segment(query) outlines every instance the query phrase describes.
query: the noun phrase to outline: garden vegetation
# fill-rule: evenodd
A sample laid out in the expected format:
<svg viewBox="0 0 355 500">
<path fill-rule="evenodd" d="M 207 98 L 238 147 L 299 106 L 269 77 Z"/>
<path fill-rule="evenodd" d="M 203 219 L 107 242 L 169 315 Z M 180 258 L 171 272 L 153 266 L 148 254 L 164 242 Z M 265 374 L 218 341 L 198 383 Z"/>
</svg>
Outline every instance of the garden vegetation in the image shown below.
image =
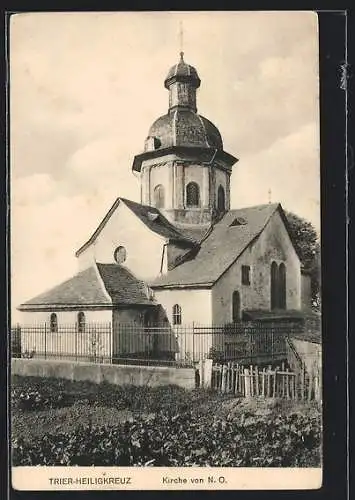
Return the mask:
<svg viewBox="0 0 355 500">
<path fill-rule="evenodd" d="M 13 465 L 149 466 L 310 467 L 321 466 L 321 415 L 319 406 L 313 402 L 309 403 L 275 400 L 247 400 L 228 395 L 221 395 L 205 390 L 188 391 L 175 386 L 157 387 L 116 386 L 110 385 L 16 376 L 12 381 L 11 401 L 12 407 L 12 459 Z"/>
</svg>

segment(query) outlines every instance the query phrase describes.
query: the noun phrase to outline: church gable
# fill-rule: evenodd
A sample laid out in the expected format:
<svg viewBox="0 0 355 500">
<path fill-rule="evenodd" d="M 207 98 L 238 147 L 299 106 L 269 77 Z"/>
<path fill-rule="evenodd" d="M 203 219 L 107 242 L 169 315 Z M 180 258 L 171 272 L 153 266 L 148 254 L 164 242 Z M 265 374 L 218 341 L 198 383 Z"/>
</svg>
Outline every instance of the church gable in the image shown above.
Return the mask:
<svg viewBox="0 0 355 500">
<path fill-rule="evenodd" d="M 300 309 L 301 291 L 300 261 L 297 255 L 287 230 L 285 217 L 280 204 L 270 217 L 267 223 L 258 236 L 244 250 L 225 271 L 212 287 L 213 307 L 213 321 L 217 323 L 230 322 L 243 318 L 248 311 L 259 310 L 267 311 L 279 309 L 285 310 L 296 310 Z M 275 265 L 279 270 L 281 265 L 285 278 L 284 283 L 283 301 L 274 305 L 272 298 L 272 269 Z"/>
<path fill-rule="evenodd" d="M 280 204 L 278 210 L 273 214 L 252 251 L 261 259 L 261 258 L 267 262 L 271 259 L 275 259 L 278 261 L 293 261 L 300 269 L 300 261 L 290 236 L 288 229 L 288 225 L 286 217 Z"/>
<path fill-rule="evenodd" d="M 183 253 L 197 245 L 197 239 L 192 235 L 172 225 L 156 208 L 147 206 L 122 198 L 118 198 L 89 240 L 76 252 L 79 262 L 79 269 L 84 269 L 96 262 L 125 264 L 138 276 L 143 279 L 152 279 L 168 269 L 169 254 L 164 249 L 166 243 L 170 242 L 168 246 L 174 246 L 178 251 Z M 144 251 L 142 251 L 142 241 L 144 241 Z"/>
<path fill-rule="evenodd" d="M 135 275 L 141 279 L 145 279 L 157 276 L 160 271 L 161 265 L 162 251 L 165 240 L 163 236 L 158 234 L 146 226 L 132 211 L 123 201 L 119 199 L 92 237 L 76 254 L 79 261 L 79 269 L 84 269 L 90 266 L 95 262 L 110 264 L 116 263 L 123 264 L 132 271 Z"/>
<path fill-rule="evenodd" d="M 301 306 L 301 263 L 289 234 L 287 220 L 281 207 L 273 216 L 256 243 L 253 252 L 254 267 L 257 269 L 263 269 L 263 276 L 265 278 L 254 285 L 262 289 L 267 290 L 267 304 L 269 309 L 274 310 L 299 309 Z"/>
</svg>

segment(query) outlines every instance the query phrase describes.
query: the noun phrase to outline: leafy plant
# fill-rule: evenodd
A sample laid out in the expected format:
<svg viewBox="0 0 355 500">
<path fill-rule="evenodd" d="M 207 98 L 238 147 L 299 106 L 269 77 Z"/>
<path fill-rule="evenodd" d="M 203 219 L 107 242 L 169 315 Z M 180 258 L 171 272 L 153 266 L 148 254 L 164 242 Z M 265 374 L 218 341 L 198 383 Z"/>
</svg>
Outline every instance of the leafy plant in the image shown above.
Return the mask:
<svg viewBox="0 0 355 500">
<path fill-rule="evenodd" d="M 225 354 L 223 349 L 212 346 L 209 350 L 208 358 L 213 360 L 214 363 L 221 363 L 225 361 Z"/>
<path fill-rule="evenodd" d="M 14 465 L 101 465 L 140 466 L 144 465 L 159 466 L 188 466 L 299 467 L 320 466 L 320 428 L 318 420 L 294 414 L 286 417 L 281 415 L 271 421 L 267 417 L 244 421 L 238 416 L 221 418 L 217 415 L 206 414 L 202 416 L 192 411 L 173 415 L 159 412 L 152 418 L 143 417 L 114 426 L 78 426 L 73 432 L 45 435 L 39 440 L 14 439 L 12 443 Z"/>
<path fill-rule="evenodd" d="M 206 391 L 188 391 L 180 387 L 171 385 L 159 387 L 139 386 L 131 385 L 117 386 L 105 382 L 98 385 L 87 381 L 73 382 L 69 380 L 47 379 L 32 377 L 23 377 L 15 376 L 12 381 L 11 397 L 13 407 L 25 410 L 52 408 L 71 406 L 76 402 L 84 401 L 90 404 L 94 404 L 117 408 L 127 408 L 133 411 L 155 412 L 163 409 L 165 411 L 173 410 L 178 407 L 185 410 L 210 397 L 210 393 Z"/>
<path fill-rule="evenodd" d="M 207 390 L 188 390 L 175 386 L 156 387 L 116 386 L 106 383 L 98 385 L 86 381 L 78 382 L 63 380 L 15 376 L 12 381 L 12 402 L 16 410 L 16 425 L 28 427 L 29 422 L 43 422 L 47 427 L 39 434 L 16 431 L 13 425 L 12 448 L 13 465 L 97 465 L 178 466 L 307 467 L 320 465 L 321 427 L 320 409 L 314 405 L 297 413 L 292 411 L 292 401 L 287 402 L 291 410 L 276 400 L 262 402 L 261 407 L 257 401 L 252 402 L 226 395 L 219 395 Z M 99 415 L 102 408 L 113 408 L 111 419 L 99 418 L 97 426 L 90 422 L 77 425 L 82 414 L 92 415 L 94 407 Z M 115 418 L 117 409 L 130 409 L 130 421 L 119 421 Z M 55 420 L 57 413 L 61 419 Z M 71 419 L 68 426 L 67 416 Z"/>
<path fill-rule="evenodd" d="M 28 359 L 32 359 L 35 355 L 36 352 L 33 348 L 31 351 L 25 350 L 22 354 L 22 358 Z"/>
</svg>

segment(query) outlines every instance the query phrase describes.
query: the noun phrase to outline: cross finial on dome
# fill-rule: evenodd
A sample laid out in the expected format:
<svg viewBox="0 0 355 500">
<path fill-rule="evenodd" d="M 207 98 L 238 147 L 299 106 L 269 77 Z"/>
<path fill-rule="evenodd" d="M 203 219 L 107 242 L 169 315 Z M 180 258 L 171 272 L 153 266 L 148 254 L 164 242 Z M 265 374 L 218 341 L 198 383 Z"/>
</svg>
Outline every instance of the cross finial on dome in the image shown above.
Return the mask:
<svg viewBox="0 0 355 500">
<path fill-rule="evenodd" d="M 183 59 L 184 54 L 183 49 L 183 24 L 181 20 L 180 23 L 180 31 L 179 35 L 180 47 L 180 55 L 182 61 Z"/>
</svg>

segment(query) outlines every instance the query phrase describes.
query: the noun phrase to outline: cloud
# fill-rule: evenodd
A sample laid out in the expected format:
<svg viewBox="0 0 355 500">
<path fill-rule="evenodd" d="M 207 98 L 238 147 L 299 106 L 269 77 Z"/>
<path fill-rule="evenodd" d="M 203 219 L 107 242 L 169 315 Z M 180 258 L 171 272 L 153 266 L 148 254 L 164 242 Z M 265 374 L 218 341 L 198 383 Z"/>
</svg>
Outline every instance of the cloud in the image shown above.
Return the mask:
<svg viewBox="0 0 355 500">
<path fill-rule="evenodd" d="M 307 43 L 305 49 L 300 48 L 300 53 L 290 55 L 286 57 L 276 57 L 264 58 L 252 73 L 233 82 L 232 88 L 234 108 L 229 111 L 230 123 L 224 134 L 226 147 L 234 148 L 237 155 L 256 153 L 268 147 L 283 135 L 289 135 L 295 132 L 305 124 L 318 119 L 318 72 L 316 66 L 317 57 L 315 49 L 310 50 Z M 310 53 L 305 57 L 306 49 Z"/>
<path fill-rule="evenodd" d="M 112 197 L 122 196 L 135 199 L 139 199 L 139 180 L 131 173 L 131 167 L 133 160 L 133 155 L 127 152 L 127 144 L 129 150 L 132 151 L 129 146 L 130 142 L 128 138 L 124 148 L 120 144 L 126 140 L 118 130 L 116 134 L 112 134 L 98 139 L 89 143 L 79 150 L 75 152 L 67 162 L 66 167 L 70 181 L 68 188 L 76 192 L 80 190 L 88 196 L 102 196 L 103 192 Z"/>
<path fill-rule="evenodd" d="M 21 207 L 26 207 L 32 204 L 36 204 L 40 205 L 48 201 L 55 196 L 56 190 L 56 186 L 52 178 L 47 174 L 39 173 L 30 176 L 22 177 L 14 181 L 11 186 L 11 201 L 16 208 Z"/>
<path fill-rule="evenodd" d="M 11 17 L 10 36 L 10 81 L 12 213 L 12 286 L 15 305 L 39 293 L 77 271 L 74 251 L 88 238 L 118 195 L 139 200 L 139 181 L 132 175 L 131 168 L 134 155 L 141 152 L 149 127 L 157 117 L 167 112 L 169 95 L 162 84 L 170 66 L 177 62 L 179 21 L 183 16 L 185 59 L 196 67 L 202 80 L 198 95 L 198 110 L 220 128 L 227 151 L 239 157 L 232 179 L 232 200 L 234 207 L 267 202 L 267 191 L 271 187 L 273 200 L 280 200 L 284 206 L 315 222 L 319 216 L 319 169 L 317 123 L 318 119 L 317 17 L 314 13 L 294 12 L 188 12 L 190 13 L 48 13 L 22 14 Z"/>
<path fill-rule="evenodd" d="M 11 275 L 13 311 L 21 303 L 55 285 L 77 272 L 77 263 L 74 253 L 90 236 L 112 203 L 112 198 L 107 205 L 105 198 L 100 200 L 81 195 L 69 197 L 58 195 L 54 198 L 42 198 L 41 204 L 32 199 L 25 204 L 18 204 L 14 206 L 11 215 Z M 33 183 L 30 177 L 27 181 L 29 186 Z"/>
<path fill-rule="evenodd" d="M 269 188 L 271 192 L 272 202 L 281 202 L 284 208 L 310 220 L 319 231 L 320 227 L 320 207 L 319 203 L 320 183 L 319 140 L 319 128 L 317 123 L 309 123 L 290 135 L 281 138 L 266 149 L 254 155 L 245 156 L 235 167 L 231 185 L 232 203 L 235 207 L 255 204 L 268 203 L 269 199 Z"/>
<path fill-rule="evenodd" d="M 58 144 L 58 138 L 63 137 L 67 142 L 70 136 L 77 147 L 81 148 L 98 136 L 111 133 L 113 128 L 126 125 L 126 132 L 118 136 L 121 148 L 125 150 L 128 136 L 136 136 L 139 143 L 134 144 L 140 148 L 151 123 L 167 110 L 168 95 L 162 84 L 169 67 L 177 59 L 178 21 L 182 15 L 177 13 L 147 13 L 93 14 L 57 13 L 17 17 L 11 40 L 12 119 L 15 129 L 27 130 L 33 137 L 33 147 L 42 142 L 59 155 L 65 144 Z M 311 13 L 260 13 L 256 12 L 224 13 L 190 13 L 184 14 L 186 60 L 196 66 L 202 79 L 198 102 L 199 109 L 220 127 L 227 147 L 238 154 L 255 152 L 274 142 L 281 130 L 288 134 L 313 118 L 309 116 L 314 110 L 313 104 L 316 91 L 317 59 L 316 17 Z M 42 163 L 36 154 L 37 168 L 56 170 L 58 164 L 52 157 L 50 162 L 46 161 L 50 155 L 43 155 Z M 45 137 L 33 135 L 32 128 L 51 131 Z M 13 163 L 15 169 L 21 168 L 21 158 Z"/>
</svg>

